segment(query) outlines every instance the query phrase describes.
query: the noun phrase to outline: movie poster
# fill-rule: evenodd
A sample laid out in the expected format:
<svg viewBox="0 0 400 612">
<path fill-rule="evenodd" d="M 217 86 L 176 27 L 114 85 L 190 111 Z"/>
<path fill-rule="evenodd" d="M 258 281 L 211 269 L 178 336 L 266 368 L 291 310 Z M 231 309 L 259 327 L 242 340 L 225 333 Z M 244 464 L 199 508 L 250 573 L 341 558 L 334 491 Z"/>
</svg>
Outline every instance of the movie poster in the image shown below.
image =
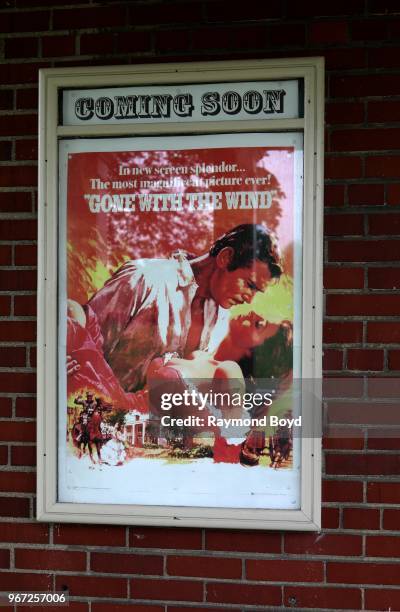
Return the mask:
<svg viewBox="0 0 400 612">
<path fill-rule="evenodd" d="M 293 432 L 301 423 L 301 411 L 293 391 L 293 381 L 301 376 L 301 333 L 303 141 L 300 133 L 246 133 L 164 137 L 68 139 L 60 141 L 59 238 L 60 242 L 59 285 L 58 501 L 63 502 L 223 508 L 300 509 L 300 437 Z"/>
</svg>

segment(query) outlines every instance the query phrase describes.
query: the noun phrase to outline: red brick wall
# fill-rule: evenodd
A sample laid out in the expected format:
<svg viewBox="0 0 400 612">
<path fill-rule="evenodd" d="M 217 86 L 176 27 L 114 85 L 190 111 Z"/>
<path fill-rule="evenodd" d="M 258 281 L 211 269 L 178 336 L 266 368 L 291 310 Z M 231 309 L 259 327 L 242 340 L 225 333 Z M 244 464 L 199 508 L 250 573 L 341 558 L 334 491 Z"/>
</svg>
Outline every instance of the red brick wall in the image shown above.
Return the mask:
<svg viewBox="0 0 400 612">
<path fill-rule="evenodd" d="M 276 1 L 229 1 L 95 2 L 36 0 L 0 0 L 0 590 L 68 588 L 75 601 L 71 609 L 97 612 L 127 609 L 121 605 L 129 599 L 131 610 L 150 612 L 179 612 L 201 610 L 259 610 L 283 608 L 400 610 L 400 580 L 399 549 L 400 501 L 398 439 L 367 438 L 363 424 L 373 422 L 375 408 L 367 404 L 355 436 L 327 441 L 323 479 L 323 530 L 321 534 L 162 529 L 40 524 L 35 522 L 35 352 L 37 89 L 37 72 L 39 67 L 313 55 L 325 55 L 327 71 L 326 130 L 326 263 L 325 270 L 326 304 L 324 330 L 325 370 L 334 373 L 400 374 L 400 213 L 400 4 L 394 0 Z M 342 403 L 328 402 L 328 416 L 335 422 L 346 423 L 350 408 Z"/>
</svg>

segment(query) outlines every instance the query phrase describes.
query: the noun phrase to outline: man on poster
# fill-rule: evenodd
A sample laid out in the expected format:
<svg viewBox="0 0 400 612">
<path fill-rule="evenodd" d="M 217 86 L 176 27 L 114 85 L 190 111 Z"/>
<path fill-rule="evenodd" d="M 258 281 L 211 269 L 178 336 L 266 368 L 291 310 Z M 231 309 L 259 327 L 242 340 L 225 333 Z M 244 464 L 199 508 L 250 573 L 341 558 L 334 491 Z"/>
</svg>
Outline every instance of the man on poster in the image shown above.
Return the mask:
<svg viewBox="0 0 400 612">
<path fill-rule="evenodd" d="M 226 233 L 213 244 L 209 253 L 189 261 L 184 254 L 179 252 L 169 259 L 154 259 L 132 260 L 125 263 L 87 303 L 96 315 L 103 338 L 104 357 L 125 391 L 134 392 L 144 387 L 148 365 L 154 358 L 173 352 L 183 357 L 189 355 L 196 349 L 207 350 L 218 321 L 226 317 L 226 310 L 237 304 L 250 303 L 257 291 L 264 291 L 271 281 L 280 277 L 281 269 L 277 247 L 268 229 L 263 225 L 243 224 Z"/>
</svg>

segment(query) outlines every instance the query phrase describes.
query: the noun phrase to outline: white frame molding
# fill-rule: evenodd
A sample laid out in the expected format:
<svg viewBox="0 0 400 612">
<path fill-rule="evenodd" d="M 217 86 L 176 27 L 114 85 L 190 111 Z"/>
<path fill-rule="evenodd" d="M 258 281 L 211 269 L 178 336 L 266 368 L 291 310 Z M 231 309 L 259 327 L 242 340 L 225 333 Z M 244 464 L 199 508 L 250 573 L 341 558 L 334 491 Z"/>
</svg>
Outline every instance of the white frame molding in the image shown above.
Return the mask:
<svg viewBox="0 0 400 612">
<path fill-rule="evenodd" d="M 279 60 L 249 60 L 243 61 L 45 69 L 40 71 L 39 110 L 39 206 L 38 305 L 37 470 L 38 474 L 37 497 L 37 517 L 39 521 L 221 528 L 254 529 L 319 530 L 321 517 L 321 402 L 317 399 L 303 406 L 302 418 L 311 437 L 302 438 L 301 459 L 301 508 L 297 510 L 253 510 L 212 508 L 58 503 L 57 498 L 57 373 L 58 227 L 58 138 L 63 137 L 84 136 L 89 137 L 155 134 L 220 133 L 275 131 L 304 131 L 303 305 L 302 310 L 302 378 L 314 382 L 314 398 L 320 398 L 322 347 L 323 179 L 323 147 L 324 67 L 323 58 L 291 58 Z M 58 118 L 58 98 L 61 89 L 127 86 L 278 80 L 304 79 L 304 119 L 285 119 L 152 124 L 115 124 L 60 126 Z"/>
</svg>

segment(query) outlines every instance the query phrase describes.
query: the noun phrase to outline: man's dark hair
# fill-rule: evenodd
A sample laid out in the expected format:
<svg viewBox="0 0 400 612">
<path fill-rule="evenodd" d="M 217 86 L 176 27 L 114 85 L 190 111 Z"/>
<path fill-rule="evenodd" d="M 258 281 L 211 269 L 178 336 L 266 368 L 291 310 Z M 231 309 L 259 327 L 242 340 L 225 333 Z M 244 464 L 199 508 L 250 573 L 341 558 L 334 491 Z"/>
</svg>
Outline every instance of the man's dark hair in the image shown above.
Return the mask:
<svg viewBox="0 0 400 612">
<path fill-rule="evenodd" d="M 267 264 L 269 268 L 272 278 L 280 278 L 282 271 L 278 250 L 270 232 L 265 226 L 258 224 L 242 224 L 234 228 L 225 234 L 214 243 L 209 252 L 211 256 L 216 257 L 223 248 L 230 247 L 233 249 L 233 257 L 227 269 L 231 271 L 241 267 L 250 267 L 253 261 L 257 259 Z"/>
</svg>

